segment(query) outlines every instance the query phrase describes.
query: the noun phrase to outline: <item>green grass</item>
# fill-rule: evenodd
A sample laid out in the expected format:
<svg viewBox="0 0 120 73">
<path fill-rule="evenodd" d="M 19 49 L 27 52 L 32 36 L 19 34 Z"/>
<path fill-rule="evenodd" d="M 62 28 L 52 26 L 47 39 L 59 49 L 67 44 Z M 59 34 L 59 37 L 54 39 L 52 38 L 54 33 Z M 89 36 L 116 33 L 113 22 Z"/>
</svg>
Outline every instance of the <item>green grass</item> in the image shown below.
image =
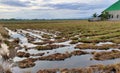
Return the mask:
<svg viewBox="0 0 120 73">
<path fill-rule="evenodd" d="M 11 29 L 35 29 L 39 30 L 46 29 L 49 31 L 50 30 L 59 31 L 61 32 L 58 36 L 66 37 L 70 39 L 70 38 L 76 36 L 74 35 L 79 35 L 80 39 L 81 38 L 80 42 L 88 42 L 93 43 L 104 41 L 111 41 L 115 42 L 120 43 L 119 41 L 114 41 L 118 38 L 120 38 L 120 22 L 118 21 L 109 21 L 93 22 L 89 22 L 86 20 L 52 20 L 50 21 L 6 21 L 0 22 L 0 24 L 1 24 L 5 27 L 7 27 Z"/>
</svg>

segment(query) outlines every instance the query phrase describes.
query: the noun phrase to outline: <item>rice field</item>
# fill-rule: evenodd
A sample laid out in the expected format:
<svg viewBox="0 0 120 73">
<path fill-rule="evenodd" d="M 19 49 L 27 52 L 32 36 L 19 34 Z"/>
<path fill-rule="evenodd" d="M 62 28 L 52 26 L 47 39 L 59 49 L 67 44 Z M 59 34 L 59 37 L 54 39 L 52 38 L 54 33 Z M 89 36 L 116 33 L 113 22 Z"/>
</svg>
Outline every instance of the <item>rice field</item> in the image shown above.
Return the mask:
<svg viewBox="0 0 120 73">
<path fill-rule="evenodd" d="M 118 21 L 109 21 L 93 22 L 89 22 L 86 20 L 53 20 L 49 21 L 45 20 L 46 21 L 6 21 L 0 22 L 0 24 L 1 24 L 5 27 L 7 27 L 13 30 L 18 29 L 34 29 L 39 30 L 46 29 L 50 32 L 59 31 L 62 33 L 58 35 L 61 37 L 65 37 L 67 38 L 74 37 L 76 35 L 82 39 L 77 41 L 80 41 L 78 42 L 94 43 L 109 41 L 114 42 L 119 44 L 120 42 L 120 22 Z"/>
<path fill-rule="evenodd" d="M 119 69 L 120 63 L 119 64 L 120 56 L 120 21 L 105 21 L 93 22 L 89 22 L 86 20 L 49 20 L 33 21 L 27 20 L 29 21 L 0 21 L 0 32 L 2 36 L 6 38 L 3 42 L 7 46 L 10 48 L 6 48 L 9 50 L 9 56 L 5 54 L 2 55 L 5 55 L 1 57 L 5 57 L 7 61 L 11 60 L 10 62 L 12 61 L 12 63 L 7 63 L 10 67 L 11 72 L 14 73 L 65 73 L 94 73 L 103 73 L 103 72 L 107 73 L 111 73 L 111 72 L 115 73 L 119 73 Z M 2 49 L 5 46 L 1 46 Z M 1 63 L 1 59 L 0 57 L 0 61 Z M 13 65 L 12 67 L 11 64 Z"/>
</svg>

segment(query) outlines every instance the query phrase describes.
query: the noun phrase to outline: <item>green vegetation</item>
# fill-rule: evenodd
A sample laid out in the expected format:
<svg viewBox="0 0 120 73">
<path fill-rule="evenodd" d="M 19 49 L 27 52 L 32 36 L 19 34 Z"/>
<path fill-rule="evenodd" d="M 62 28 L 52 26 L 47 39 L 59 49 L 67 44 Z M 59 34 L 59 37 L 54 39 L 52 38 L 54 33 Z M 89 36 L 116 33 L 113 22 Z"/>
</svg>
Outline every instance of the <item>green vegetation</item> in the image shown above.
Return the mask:
<svg viewBox="0 0 120 73">
<path fill-rule="evenodd" d="M 34 48 L 39 51 L 46 50 L 50 50 L 55 49 L 60 47 L 64 47 L 68 45 L 66 45 L 48 44 L 47 43 L 61 42 L 69 40 L 71 40 L 70 44 L 75 44 L 79 42 L 83 42 L 83 44 L 79 44 L 75 46 L 75 48 L 80 49 L 82 49 L 107 50 L 111 48 L 119 48 L 120 40 L 120 21 L 107 21 L 93 22 L 89 22 L 86 20 L 54 20 L 48 21 L 44 20 L 46 21 L 1 21 L 0 24 L 0 33 L 1 33 L 3 37 L 8 36 L 8 34 L 4 28 L 2 27 L 6 27 L 12 30 L 21 29 L 31 29 L 40 30 L 47 29 L 44 31 L 50 32 L 55 34 L 56 36 L 53 37 L 55 37 L 55 41 L 48 40 L 53 36 L 51 35 L 47 34 L 43 34 L 42 37 L 45 38 L 42 42 L 32 43 L 39 45 Z M 89 53 L 79 51 L 75 51 L 69 54 L 67 51 L 65 54 L 61 54 L 59 53 L 48 56 L 32 59 L 33 58 L 29 58 L 19 62 L 18 65 L 22 68 L 32 67 L 35 66 L 35 63 L 33 63 L 37 60 L 52 60 L 50 61 L 59 60 L 63 60 L 72 56 L 73 55 L 78 55 L 87 54 Z M 120 51 L 117 51 L 113 50 L 110 52 L 91 52 L 93 55 L 95 60 L 105 60 L 117 58 L 120 58 L 119 53 L 120 55 Z M 113 70 L 117 71 L 118 70 L 120 65 L 116 64 L 117 65 L 105 66 L 101 66 L 103 65 L 97 66 L 96 67 L 99 69 L 96 69 L 101 71 L 101 70 L 106 73 L 110 73 L 112 69 Z M 3 41 L 9 46 L 9 50 L 13 52 L 13 48 L 20 45 L 17 44 L 19 43 L 19 39 L 14 39 L 14 41 L 10 42 L 6 40 Z M 112 42 L 115 44 L 106 44 L 99 46 L 95 44 L 100 42 Z M 92 73 L 92 69 L 94 68 L 95 70 L 95 66 L 91 66 L 91 69 L 88 69 L 87 67 L 88 72 L 90 72 L 89 70 L 91 70 L 91 72 Z M 26 45 L 25 47 L 26 51 L 28 49 Z M 105 72 L 108 71 L 108 68 L 110 72 Z M 29 34 L 28 34 L 25 36 L 29 36 Z M 25 56 L 29 56 L 29 54 L 28 54 Z M 22 55 L 22 53 L 19 54 Z M 120 71 L 119 69 L 118 73 Z M 58 31 L 60 32 L 55 32 Z M 47 45 L 43 45 L 46 44 L 47 44 Z M 10 53 L 11 55 L 11 52 Z"/>
<path fill-rule="evenodd" d="M 120 28 L 119 30 L 120 26 L 120 22 L 119 21 L 115 22 L 117 21 L 109 21 L 93 22 L 89 22 L 86 20 L 50 20 L 52 21 L 48 20 L 45 20 L 41 21 L 4 21 L 0 22 L 0 24 L 1 24 L 5 27 L 7 27 L 14 30 L 17 29 L 36 29 L 38 30 L 47 29 L 48 31 L 53 30 L 52 33 L 55 33 L 55 31 L 59 31 L 62 32 L 57 35 L 56 39 L 59 39 L 63 37 L 70 39 L 70 38 L 76 36 L 74 35 L 79 35 L 78 39 L 79 38 L 82 38 L 78 41 L 80 42 L 91 43 L 95 43 L 108 41 L 118 43 L 119 45 L 120 41 Z"/>
<path fill-rule="evenodd" d="M 115 48 L 119 46 L 115 44 L 106 44 L 99 46 L 95 45 L 97 44 L 90 43 L 86 43 L 84 44 L 79 44 L 74 48 L 85 49 L 93 49 L 106 50 L 111 48 Z"/>
<path fill-rule="evenodd" d="M 60 47 L 64 47 L 64 45 L 57 45 L 51 44 L 53 45 L 49 45 L 41 46 L 41 45 L 36 47 L 37 50 L 50 50 L 55 49 Z"/>
<path fill-rule="evenodd" d="M 105 52 L 106 51 L 102 52 L 95 52 L 93 57 L 94 57 L 95 60 L 108 60 L 113 59 L 120 58 L 120 51 L 116 50 L 111 50 L 113 51 Z"/>
<path fill-rule="evenodd" d="M 56 36 L 55 39 L 61 39 L 63 37 L 61 36 Z"/>
<path fill-rule="evenodd" d="M 71 44 L 75 44 L 79 42 L 78 40 L 73 40 L 69 43 Z"/>
<path fill-rule="evenodd" d="M 97 13 L 94 13 L 93 16 L 93 18 L 98 17 Z"/>
<path fill-rule="evenodd" d="M 79 38 L 77 37 L 72 37 L 69 39 L 73 40 L 69 43 L 71 44 L 75 44 L 79 42 Z"/>
<path fill-rule="evenodd" d="M 50 39 L 51 38 L 50 35 L 46 34 L 43 34 L 42 37 L 45 38 Z"/>
<path fill-rule="evenodd" d="M 78 40 L 78 38 L 76 37 L 72 37 L 71 40 Z"/>
<path fill-rule="evenodd" d="M 106 20 L 110 18 L 110 14 L 107 12 L 102 12 L 101 16 L 100 14 L 101 20 Z"/>
</svg>

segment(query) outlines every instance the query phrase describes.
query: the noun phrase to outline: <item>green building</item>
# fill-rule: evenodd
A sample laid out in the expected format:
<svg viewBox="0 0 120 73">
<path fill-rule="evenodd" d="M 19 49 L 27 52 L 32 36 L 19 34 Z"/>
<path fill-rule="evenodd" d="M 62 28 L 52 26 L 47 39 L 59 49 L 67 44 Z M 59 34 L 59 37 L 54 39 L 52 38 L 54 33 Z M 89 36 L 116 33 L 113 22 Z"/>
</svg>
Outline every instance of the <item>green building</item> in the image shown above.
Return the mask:
<svg viewBox="0 0 120 73">
<path fill-rule="evenodd" d="M 118 1 L 105 10 L 104 11 L 109 13 L 110 15 L 109 20 L 120 20 L 120 0 Z"/>
</svg>

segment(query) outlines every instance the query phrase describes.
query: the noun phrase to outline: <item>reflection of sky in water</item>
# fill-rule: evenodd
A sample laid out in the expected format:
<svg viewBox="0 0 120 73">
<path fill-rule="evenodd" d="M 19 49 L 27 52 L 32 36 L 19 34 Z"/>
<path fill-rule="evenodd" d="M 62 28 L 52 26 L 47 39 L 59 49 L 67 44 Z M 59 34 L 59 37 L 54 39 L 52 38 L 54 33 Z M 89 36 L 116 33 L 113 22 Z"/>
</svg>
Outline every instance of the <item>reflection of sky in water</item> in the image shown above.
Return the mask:
<svg viewBox="0 0 120 73">
<path fill-rule="evenodd" d="M 77 68 L 91 66 L 89 65 L 101 64 L 105 65 L 118 63 L 120 60 L 120 59 L 109 60 L 103 61 L 90 60 L 90 58 L 93 56 L 89 54 L 85 55 L 77 56 L 73 56 L 70 58 L 66 59 L 62 61 L 38 61 L 34 62 L 37 64 L 32 68 L 20 69 L 24 71 L 24 70 L 28 71 L 26 70 L 31 69 L 32 73 L 34 73 L 40 70 L 41 69 L 45 69 L 60 68 Z"/>
<path fill-rule="evenodd" d="M 37 66 L 33 67 L 32 71 L 34 72 L 40 70 L 38 69 L 43 69 L 58 68 L 75 68 L 86 67 L 91 65 L 100 64 L 105 64 L 103 65 L 118 63 L 120 60 L 120 59 L 109 60 L 103 61 L 90 60 L 90 59 L 92 56 L 88 54 L 87 55 L 75 56 L 74 56 L 63 61 L 38 61 L 37 60 L 36 65 Z"/>
<path fill-rule="evenodd" d="M 21 41 L 21 43 L 28 43 L 28 42 L 27 38 L 23 36 L 20 34 L 12 34 L 11 37 L 14 38 L 19 38 Z"/>
<path fill-rule="evenodd" d="M 19 73 L 17 72 L 22 73 L 19 71 L 23 70 L 21 71 L 26 71 L 31 70 L 32 72 L 33 73 L 34 73 L 41 69 L 45 69 L 58 68 L 73 68 L 86 67 L 91 65 L 100 64 L 104 64 L 104 65 L 117 63 L 118 61 L 119 63 L 120 59 L 109 60 L 103 61 L 90 60 L 91 57 L 92 59 L 92 55 L 91 54 L 87 54 L 85 55 L 77 56 L 73 56 L 70 58 L 68 58 L 63 61 L 37 61 L 35 62 L 36 64 L 33 68 L 21 69 L 17 67 L 15 67 L 12 69 L 14 72 L 15 73 Z M 69 52 L 71 52 L 75 50 L 79 50 L 78 49 L 74 49 L 74 46 L 76 45 L 70 45 L 69 45 L 69 41 L 61 43 L 55 43 L 57 44 L 61 44 L 68 45 L 68 46 L 55 49 L 51 50 L 37 51 L 39 50 L 32 49 L 28 50 L 29 53 L 34 54 L 39 53 L 43 53 L 44 51 L 45 55 L 44 56 L 56 53 L 64 53 L 68 51 Z M 12 32 L 11 35 L 12 33 L 11 37 L 15 38 L 19 38 L 23 44 L 28 43 L 27 38 L 19 34 L 15 33 Z M 85 51 L 89 52 L 96 51 L 98 52 L 103 51 L 109 51 L 113 49 L 105 50 L 95 50 L 85 49 L 87 50 L 82 50 Z M 16 57 L 13 59 L 16 61 L 21 60 L 24 58 L 20 58 Z M 101 45 L 104 43 L 99 43 L 96 45 Z M 107 44 L 112 44 L 111 42 L 107 42 Z M 31 31 L 31 33 L 33 36 L 39 36 L 34 34 L 35 35 L 33 35 Z M 20 49 L 22 50 L 18 50 L 21 51 L 25 51 L 24 49 Z M 39 37 L 41 37 L 40 35 Z M 48 52 L 50 53 L 47 53 Z"/>
</svg>

